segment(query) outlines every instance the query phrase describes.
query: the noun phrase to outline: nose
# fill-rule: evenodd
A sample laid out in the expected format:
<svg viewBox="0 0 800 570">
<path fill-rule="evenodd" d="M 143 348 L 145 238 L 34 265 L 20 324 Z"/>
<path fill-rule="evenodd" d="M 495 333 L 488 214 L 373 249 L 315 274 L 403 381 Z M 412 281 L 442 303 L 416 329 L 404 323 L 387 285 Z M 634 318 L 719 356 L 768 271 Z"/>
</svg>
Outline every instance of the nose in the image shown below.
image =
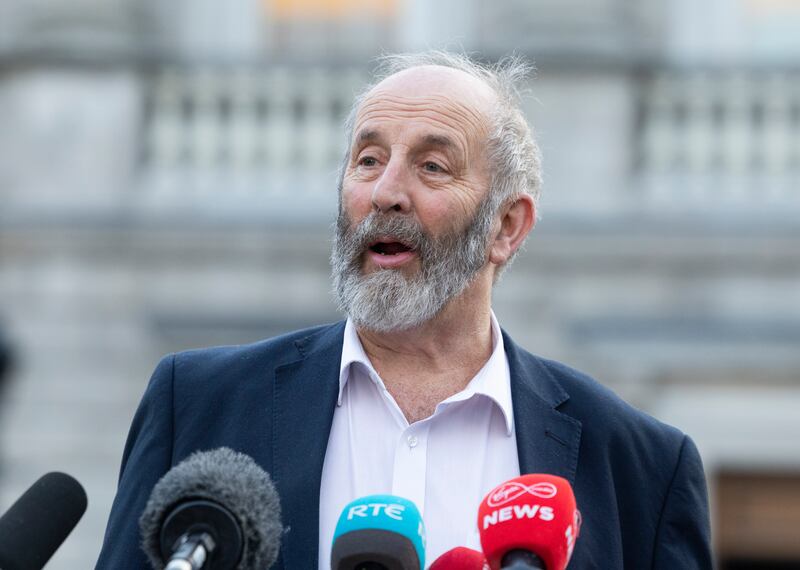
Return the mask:
<svg viewBox="0 0 800 570">
<path fill-rule="evenodd" d="M 374 186 L 372 194 L 372 205 L 378 212 L 385 213 L 392 211 L 400 213 L 410 212 L 409 186 L 410 182 L 408 169 L 401 157 L 395 153 L 390 159 Z"/>
</svg>

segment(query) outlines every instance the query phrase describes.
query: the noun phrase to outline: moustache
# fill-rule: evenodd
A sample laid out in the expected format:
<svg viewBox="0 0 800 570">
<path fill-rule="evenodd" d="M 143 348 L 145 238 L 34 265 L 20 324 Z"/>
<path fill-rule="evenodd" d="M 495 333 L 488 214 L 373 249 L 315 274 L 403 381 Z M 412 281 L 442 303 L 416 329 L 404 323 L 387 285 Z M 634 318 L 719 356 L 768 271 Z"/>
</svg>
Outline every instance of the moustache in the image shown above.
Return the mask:
<svg viewBox="0 0 800 570">
<path fill-rule="evenodd" d="M 372 212 L 363 220 L 354 226 L 346 215 L 340 216 L 339 231 L 347 250 L 351 255 L 358 256 L 377 243 L 391 241 L 399 243 L 411 250 L 417 251 L 421 257 L 429 250 L 432 240 L 425 232 L 417 221 L 408 216 L 388 215 L 377 212 Z"/>
</svg>

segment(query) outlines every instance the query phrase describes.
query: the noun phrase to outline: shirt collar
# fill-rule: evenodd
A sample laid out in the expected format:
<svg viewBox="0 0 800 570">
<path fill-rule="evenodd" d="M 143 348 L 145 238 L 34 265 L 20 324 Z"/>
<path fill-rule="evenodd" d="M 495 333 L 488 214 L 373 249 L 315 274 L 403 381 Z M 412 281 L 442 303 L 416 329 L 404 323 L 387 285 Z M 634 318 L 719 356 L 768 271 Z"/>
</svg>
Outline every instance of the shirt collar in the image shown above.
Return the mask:
<svg viewBox="0 0 800 570">
<path fill-rule="evenodd" d="M 441 402 L 438 406 L 445 406 L 455 402 L 466 400 L 476 394 L 485 396 L 494 402 L 503 413 L 508 437 L 512 435 L 514 426 L 510 384 L 510 372 L 500 328 L 493 311 L 490 313 L 493 349 L 489 359 L 464 389 Z M 371 379 L 382 386 L 382 381 L 372 365 L 362 346 L 354 324 L 348 317 L 345 327 L 339 378 L 339 389 L 337 405 L 341 406 L 344 388 L 350 376 L 350 367 L 356 363 L 364 366 L 368 372 Z"/>
<path fill-rule="evenodd" d="M 339 383 L 339 391 L 337 401 L 337 405 L 341 407 L 344 388 L 350 376 L 350 369 L 353 364 L 360 364 L 364 366 L 373 380 L 379 379 L 378 375 L 365 352 L 358 336 L 355 326 L 349 317 L 345 325 L 342 355 L 340 366 Z"/>
</svg>

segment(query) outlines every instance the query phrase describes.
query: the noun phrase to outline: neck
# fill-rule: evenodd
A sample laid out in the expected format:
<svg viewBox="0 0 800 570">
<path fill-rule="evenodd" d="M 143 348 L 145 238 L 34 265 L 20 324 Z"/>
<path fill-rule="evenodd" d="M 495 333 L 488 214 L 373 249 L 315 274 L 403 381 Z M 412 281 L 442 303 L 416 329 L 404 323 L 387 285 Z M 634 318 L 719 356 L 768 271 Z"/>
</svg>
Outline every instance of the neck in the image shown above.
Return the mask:
<svg viewBox="0 0 800 570">
<path fill-rule="evenodd" d="M 392 395 L 402 389 L 410 389 L 418 392 L 427 391 L 443 399 L 463 389 L 490 357 L 492 350 L 491 313 L 491 282 L 478 278 L 458 297 L 450 301 L 437 316 L 415 328 L 401 331 L 378 332 L 357 328 L 361 344 Z"/>
</svg>

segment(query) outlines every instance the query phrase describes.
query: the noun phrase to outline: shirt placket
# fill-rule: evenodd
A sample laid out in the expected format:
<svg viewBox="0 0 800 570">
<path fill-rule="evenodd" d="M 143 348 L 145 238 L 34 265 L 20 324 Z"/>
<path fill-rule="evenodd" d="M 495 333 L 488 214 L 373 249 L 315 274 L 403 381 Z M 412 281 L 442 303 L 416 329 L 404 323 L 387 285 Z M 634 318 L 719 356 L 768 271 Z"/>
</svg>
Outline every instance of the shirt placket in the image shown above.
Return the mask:
<svg viewBox="0 0 800 570">
<path fill-rule="evenodd" d="M 430 421 L 422 421 L 408 426 L 401 434 L 396 444 L 392 483 L 392 494 L 412 500 L 422 514 L 424 514 L 426 484 L 428 439 L 430 428 Z"/>
</svg>

